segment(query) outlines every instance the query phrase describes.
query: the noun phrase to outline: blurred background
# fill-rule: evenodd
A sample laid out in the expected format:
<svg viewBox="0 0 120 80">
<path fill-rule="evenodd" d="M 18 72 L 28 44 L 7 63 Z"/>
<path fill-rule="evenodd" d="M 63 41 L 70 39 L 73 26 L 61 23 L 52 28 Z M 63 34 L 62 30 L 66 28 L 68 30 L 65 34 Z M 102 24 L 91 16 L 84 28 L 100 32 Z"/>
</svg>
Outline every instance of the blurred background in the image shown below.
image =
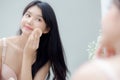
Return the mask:
<svg viewBox="0 0 120 80">
<path fill-rule="evenodd" d="M 110 1 L 108 0 L 69 0 L 41 0 L 48 2 L 53 8 L 56 14 L 57 19 L 59 26 L 60 33 L 63 44 L 65 50 L 67 63 L 69 69 L 72 75 L 77 68 L 83 63 L 88 60 L 88 55 L 89 55 L 87 51 L 89 43 L 93 42 L 91 41 L 96 41 L 99 34 L 100 27 L 101 23 L 101 17 L 106 13 L 108 5 Z M 16 35 L 17 32 L 20 26 L 19 26 L 22 16 L 22 12 L 24 8 L 28 3 L 32 1 L 33 0 L 10 0 L 12 1 L 6 0 L 0 0 L 0 38 L 12 36 Z"/>
</svg>

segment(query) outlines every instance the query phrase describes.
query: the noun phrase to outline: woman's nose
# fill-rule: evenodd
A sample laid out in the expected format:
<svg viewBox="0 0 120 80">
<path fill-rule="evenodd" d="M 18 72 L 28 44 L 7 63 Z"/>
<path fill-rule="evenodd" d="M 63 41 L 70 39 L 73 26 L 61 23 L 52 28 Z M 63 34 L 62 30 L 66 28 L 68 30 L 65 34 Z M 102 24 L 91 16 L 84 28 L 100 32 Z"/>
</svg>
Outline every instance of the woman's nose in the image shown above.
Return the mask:
<svg viewBox="0 0 120 80">
<path fill-rule="evenodd" d="M 29 18 L 27 21 L 28 24 L 32 25 L 33 23 L 33 18 Z"/>
</svg>

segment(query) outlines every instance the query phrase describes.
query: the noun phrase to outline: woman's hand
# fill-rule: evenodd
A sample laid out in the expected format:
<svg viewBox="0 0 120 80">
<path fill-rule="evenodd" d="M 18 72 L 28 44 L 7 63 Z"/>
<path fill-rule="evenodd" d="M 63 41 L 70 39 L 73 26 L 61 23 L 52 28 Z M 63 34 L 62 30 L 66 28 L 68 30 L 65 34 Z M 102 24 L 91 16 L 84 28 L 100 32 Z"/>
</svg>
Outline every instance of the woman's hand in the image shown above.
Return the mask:
<svg viewBox="0 0 120 80">
<path fill-rule="evenodd" d="M 42 35 L 42 31 L 40 29 L 37 29 L 33 30 L 33 31 L 30 35 L 24 48 L 23 55 L 23 59 L 24 57 L 28 59 L 26 60 L 29 60 L 31 64 L 32 64 L 35 59 L 36 53 L 37 48 L 39 47 L 39 43 L 41 35 Z"/>
</svg>

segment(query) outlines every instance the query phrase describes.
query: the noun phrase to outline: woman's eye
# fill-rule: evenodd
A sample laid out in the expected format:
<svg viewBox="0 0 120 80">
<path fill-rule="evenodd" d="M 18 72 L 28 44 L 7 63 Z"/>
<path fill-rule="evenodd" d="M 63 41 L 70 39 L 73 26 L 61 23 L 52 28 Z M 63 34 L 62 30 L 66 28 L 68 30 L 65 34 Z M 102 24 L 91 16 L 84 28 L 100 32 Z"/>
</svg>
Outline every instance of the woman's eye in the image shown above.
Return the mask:
<svg viewBox="0 0 120 80">
<path fill-rule="evenodd" d="M 38 19 L 36 20 L 40 22 L 41 20 L 42 19 Z"/>
<path fill-rule="evenodd" d="M 26 17 L 31 17 L 30 14 L 25 14 Z"/>
</svg>

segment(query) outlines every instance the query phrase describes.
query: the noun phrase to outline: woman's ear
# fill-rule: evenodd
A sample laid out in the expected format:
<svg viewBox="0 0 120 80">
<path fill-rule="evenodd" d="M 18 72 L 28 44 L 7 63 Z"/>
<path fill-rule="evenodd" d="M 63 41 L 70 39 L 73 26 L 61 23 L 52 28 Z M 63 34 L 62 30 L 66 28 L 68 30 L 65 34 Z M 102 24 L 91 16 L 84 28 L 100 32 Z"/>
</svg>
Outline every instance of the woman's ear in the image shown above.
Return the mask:
<svg viewBox="0 0 120 80">
<path fill-rule="evenodd" d="M 45 34 L 49 32 L 50 31 L 50 27 L 47 27 L 43 32 L 43 34 Z"/>
</svg>

